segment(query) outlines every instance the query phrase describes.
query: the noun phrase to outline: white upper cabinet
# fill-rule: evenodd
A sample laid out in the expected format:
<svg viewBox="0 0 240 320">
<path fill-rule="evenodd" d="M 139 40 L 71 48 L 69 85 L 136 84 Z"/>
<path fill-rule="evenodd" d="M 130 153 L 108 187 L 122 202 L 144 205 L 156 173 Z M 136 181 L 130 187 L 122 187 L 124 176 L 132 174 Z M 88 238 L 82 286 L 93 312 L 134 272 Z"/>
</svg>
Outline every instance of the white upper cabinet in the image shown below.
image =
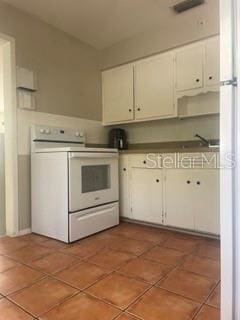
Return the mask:
<svg viewBox="0 0 240 320">
<path fill-rule="evenodd" d="M 102 72 L 103 100 L 103 122 L 106 123 L 122 122 L 132 120 L 134 112 L 133 107 L 134 109 L 133 84 L 133 65 L 128 65 L 116 68 L 106 71 Z"/>
<path fill-rule="evenodd" d="M 220 38 L 217 37 L 210 39 L 205 42 L 205 85 L 208 86 L 219 85 L 220 77 L 220 48 L 219 39 Z"/>
<path fill-rule="evenodd" d="M 180 91 L 188 90 L 192 89 L 201 88 L 203 85 L 203 55 L 204 45 L 201 43 L 185 47 L 176 51 L 176 89 Z"/>
<path fill-rule="evenodd" d="M 126 65 L 102 72 L 103 117 L 103 123 L 106 125 L 170 118 L 177 117 L 209 114 L 218 112 L 216 105 L 219 104 L 216 98 L 214 104 L 208 103 L 206 111 L 199 102 L 200 106 L 198 112 L 193 112 L 191 106 L 181 107 L 180 99 L 199 96 L 206 93 L 219 92 L 219 42 L 219 37 L 213 37 L 208 39 L 170 51 L 132 63 Z M 185 114 L 189 107 L 190 111 Z"/>
<path fill-rule="evenodd" d="M 136 119 L 149 119 L 170 117 L 175 115 L 174 98 L 174 55 L 171 53 L 166 53 L 138 62 L 135 66 L 135 111 Z"/>
</svg>

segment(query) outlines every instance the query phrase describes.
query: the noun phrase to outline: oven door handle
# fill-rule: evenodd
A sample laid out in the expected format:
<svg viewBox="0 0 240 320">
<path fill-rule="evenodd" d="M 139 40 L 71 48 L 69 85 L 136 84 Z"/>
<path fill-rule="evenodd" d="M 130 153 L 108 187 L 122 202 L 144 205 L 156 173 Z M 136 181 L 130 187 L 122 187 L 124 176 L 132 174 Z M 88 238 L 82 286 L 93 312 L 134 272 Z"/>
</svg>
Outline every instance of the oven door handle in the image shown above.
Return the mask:
<svg viewBox="0 0 240 320">
<path fill-rule="evenodd" d="M 118 153 L 100 153 L 82 152 L 72 152 L 70 153 L 69 154 L 69 159 L 78 159 L 85 158 L 83 159 L 90 158 L 88 159 L 111 158 L 118 158 Z"/>
</svg>

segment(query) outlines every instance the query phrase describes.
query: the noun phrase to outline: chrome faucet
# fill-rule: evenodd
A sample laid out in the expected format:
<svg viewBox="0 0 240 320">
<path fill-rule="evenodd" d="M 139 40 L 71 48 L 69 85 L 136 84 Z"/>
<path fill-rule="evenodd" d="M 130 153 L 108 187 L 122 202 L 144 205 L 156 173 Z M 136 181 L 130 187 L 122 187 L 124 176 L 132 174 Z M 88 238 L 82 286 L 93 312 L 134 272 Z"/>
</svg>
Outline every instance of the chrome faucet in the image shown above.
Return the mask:
<svg viewBox="0 0 240 320">
<path fill-rule="evenodd" d="M 212 141 L 206 139 L 200 135 L 199 134 L 195 134 L 194 137 L 199 138 L 204 144 L 205 145 L 209 148 L 219 148 L 219 144 L 215 143 L 212 143 Z"/>
<path fill-rule="evenodd" d="M 195 134 L 194 138 L 195 137 L 198 138 L 203 142 L 204 142 L 205 145 L 207 145 L 207 147 L 211 147 L 211 145 L 210 141 L 206 139 L 200 135 L 199 134 Z"/>
</svg>

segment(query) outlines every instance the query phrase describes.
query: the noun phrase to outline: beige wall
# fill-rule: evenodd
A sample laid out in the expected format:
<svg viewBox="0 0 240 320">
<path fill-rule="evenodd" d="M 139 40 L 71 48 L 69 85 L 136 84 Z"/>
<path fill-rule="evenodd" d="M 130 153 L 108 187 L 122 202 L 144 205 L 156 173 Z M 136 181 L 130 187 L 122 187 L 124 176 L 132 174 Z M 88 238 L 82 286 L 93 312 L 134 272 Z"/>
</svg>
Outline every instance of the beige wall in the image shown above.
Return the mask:
<svg viewBox="0 0 240 320">
<path fill-rule="evenodd" d="M 179 46 L 211 36 L 219 33 L 219 0 L 209 0 L 207 4 L 187 12 L 175 16 L 166 27 L 159 30 L 151 30 L 142 34 L 137 35 L 127 40 L 119 42 L 111 47 L 102 50 L 100 60 L 100 65 L 102 69 L 104 69 L 151 55 Z M 204 21 L 204 26 L 200 27 L 200 21 Z"/>
<path fill-rule="evenodd" d="M 0 133 L 3 133 L 4 131 L 4 113 L 2 112 L 0 112 Z"/>
<path fill-rule="evenodd" d="M 0 42 L 0 112 L 1 114 L 4 110 L 4 106 L 3 99 L 4 99 L 3 94 L 3 52 L 1 43 L 1 39 Z M 0 125 L 1 127 L 1 122 Z"/>
<path fill-rule="evenodd" d="M 0 133 L 0 236 L 4 235 L 5 233 L 5 179 L 4 160 L 4 134 Z"/>
<path fill-rule="evenodd" d="M 219 115 L 212 115 L 210 116 L 203 116 L 191 118 L 186 118 L 182 120 L 178 119 L 172 119 L 132 124 L 127 124 L 121 127 L 125 129 L 127 133 L 129 143 L 148 143 L 157 142 L 178 141 L 182 141 L 195 140 L 194 135 L 197 133 L 209 139 L 219 139 Z"/>
<path fill-rule="evenodd" d="M 37 111 L 70 116 L 74 116 L 94 120 L 101 119 L 100 78 L 98 67 L 98 52 L 94 49 L 82 43 L 74 38 L 11 7 L 4 4 L 0 0 L 0 32 L 13 36 L 16 40 L 16 50 L 17 66 L 33 68 L 37 72 L 39 90 L 36 94 L 37 102 Z"/>
</svg>

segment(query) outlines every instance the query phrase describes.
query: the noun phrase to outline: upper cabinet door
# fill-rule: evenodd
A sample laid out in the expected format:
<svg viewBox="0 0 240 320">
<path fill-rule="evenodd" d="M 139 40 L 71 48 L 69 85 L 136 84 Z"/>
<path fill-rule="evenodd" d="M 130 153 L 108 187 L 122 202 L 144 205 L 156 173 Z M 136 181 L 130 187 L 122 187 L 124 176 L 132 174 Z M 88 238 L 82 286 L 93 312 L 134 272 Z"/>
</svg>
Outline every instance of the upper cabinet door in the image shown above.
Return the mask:
<svg viewBox="0 0 240 320">
<path fill-rule="evenodd" d="M 161 55 L 138 62 L 135 66 L 135 113 L 136 119 L 146 119 L 163 118 L 175 115 L 174 100 L 174 57 L 172 53 L 161 54 Z"/>
<path fill-rule="evenodd" d="M 133 103 L 133 65 L 127 65 L 125 66 L 116 68 L 106 71 L 102 72 L 102 83 L 103 105 L 103 123 L 111 123 L 132 120 L 134 116 Z"/>
<path fill-rule="evenodd" d="M 206 41 L 205 50 L 205 84 L 206 86 L 219 85 L 220 77 L 220 49 L 219 38 L 213 38 L 211 39 Z"/>
<path fill-rule="evenodd" d="M 186 47 L 183 49 L 176 51 L 176 89 L 179 91 L 201 88 L 203 85 L 203 52 L 204 46 L 201 42 L 201 44 L 195 44 L 191 46 Z"/>
</svg>

